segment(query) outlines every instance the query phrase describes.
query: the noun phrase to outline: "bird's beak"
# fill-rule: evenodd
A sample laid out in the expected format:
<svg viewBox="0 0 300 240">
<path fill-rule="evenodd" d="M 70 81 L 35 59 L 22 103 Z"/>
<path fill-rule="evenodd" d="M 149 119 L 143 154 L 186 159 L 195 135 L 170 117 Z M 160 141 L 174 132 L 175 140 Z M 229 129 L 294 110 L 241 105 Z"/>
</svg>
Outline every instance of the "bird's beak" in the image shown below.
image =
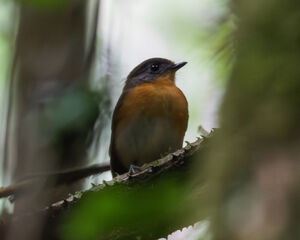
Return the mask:
<svg viewBox="0 0 300 240">
<path fill-rule="evenodd" d="M 173 65 L 172 65 L 171 69 L 175 71 L 179 70 L 181 68 L 187 64 L 187 62 L 181 62 L 177 63 Z"/>
</svg>

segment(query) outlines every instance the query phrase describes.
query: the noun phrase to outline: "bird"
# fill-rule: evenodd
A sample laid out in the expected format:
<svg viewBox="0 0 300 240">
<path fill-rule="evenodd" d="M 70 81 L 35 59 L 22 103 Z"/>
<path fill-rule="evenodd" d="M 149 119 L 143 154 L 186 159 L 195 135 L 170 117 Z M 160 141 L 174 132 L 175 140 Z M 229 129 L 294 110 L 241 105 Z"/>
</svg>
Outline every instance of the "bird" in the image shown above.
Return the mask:
<svg viewBox="0 0 300 240">
<path fill-rule="evenodd" d="M 113 177 L 123 174 L 129 171 L 132 166 L 140 167 L 145 164 L 158 159 L 164 155 L 182 147 L 184 138 L 188 123 L 188 103 L 184 94 L 175 84 L 175 72 L 188 63 L 186 62 L 173 63 L 173 61 L 163 58 L 151 58 L 144 61 L 134 68 L 128 75 L 122 92 L 113 111 L 111 129 L 111 138 L 109 152 L 111 170 Z"/>
</svg>

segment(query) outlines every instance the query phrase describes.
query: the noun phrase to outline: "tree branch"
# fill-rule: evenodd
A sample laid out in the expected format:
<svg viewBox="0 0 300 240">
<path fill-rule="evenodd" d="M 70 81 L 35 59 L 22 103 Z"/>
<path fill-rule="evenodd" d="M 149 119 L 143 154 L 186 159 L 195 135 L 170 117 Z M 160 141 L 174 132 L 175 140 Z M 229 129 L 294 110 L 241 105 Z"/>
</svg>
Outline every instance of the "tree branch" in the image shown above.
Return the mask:
<svg viewBox="0 0 300 240">
<path fill-rule="evenodd" d="M 139 172 L 135 174 L 127 173 L 116 177 L 110 181 L 104 183 L 93 187 L 88 191 L 76 193 L 65 199 L 55 203 L 38 212 L 31 212 L 22 216 L 11 216 L 0 228 L 0 232 L 4 230 L 7 223 L 19 221 L 26 222 L 28 218 L 35 217 L 39 215 L 47 215 L 47 221 L 43 230 L 43 239 L 61 239 L 61 235 L 68 233 L 66 236 L 72 239 L 80 239 L 80 236 L 75 225 L 80 222 L 83 224 L 102 226 L 96 228 L 95 237 L 102 239 L 126 239 L 134 237 L 140 237 L 140 239 L 150 239 L 166 236 L 173 231 L 194 223 L 206 217 L 205 211 L 195 211 L 195 199 L 199 205 L 204 199 L 205 187 L 203 183 L 192 183 L 191 178 L 194 162 L 199 160 L 199 156 L 208 138 L 199 138 L 195 143 L 188 143 L 186 147 L 157 160 L 143 166 Z M 62 216 L 64 216 L 64 221 L 63 228 L 61 224 Z M 98 215 L 96 222 L 92 215 Z M 111 209 L 107 208 L 109 203 L 112 207 Z"/>
</svg>

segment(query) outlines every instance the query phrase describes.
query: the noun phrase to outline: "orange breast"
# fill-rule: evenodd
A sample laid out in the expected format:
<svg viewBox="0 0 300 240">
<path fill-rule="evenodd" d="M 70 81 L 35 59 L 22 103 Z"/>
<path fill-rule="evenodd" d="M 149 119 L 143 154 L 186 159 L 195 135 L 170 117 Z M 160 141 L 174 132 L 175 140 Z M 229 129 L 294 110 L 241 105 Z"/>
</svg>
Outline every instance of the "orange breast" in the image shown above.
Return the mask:
<svg viewBox="0 0 300 240">
<path fill-rule="evenodd" d="M 174 128 L 178 135 L 183 139 L 187 127 L 188 115 L 188 106 L 186 98 L 180 89 L 175 86 L 174 82 L 170 80 L 170 76 L 158 78 L 154 83 L 145 83 L 138 86 L 133 89 L 127 94 L 119 111 L 119 121 L 116 127 L 116 132 L 117 136 L 122 127 L 134 119 L 141 116 L 148 118 L 153 118 L 158 117 L 167 119 Z"/>
</svg>

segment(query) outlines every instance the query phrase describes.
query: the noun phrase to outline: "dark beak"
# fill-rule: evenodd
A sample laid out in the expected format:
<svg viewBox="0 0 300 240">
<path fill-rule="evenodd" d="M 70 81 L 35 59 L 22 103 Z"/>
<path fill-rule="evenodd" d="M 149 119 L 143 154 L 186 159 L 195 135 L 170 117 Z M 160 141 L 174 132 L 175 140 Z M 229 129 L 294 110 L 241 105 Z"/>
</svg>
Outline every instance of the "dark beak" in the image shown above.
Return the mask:
<svg viewBox="0 0 300 240">
<path fill-rule="evenodd" d="M 171 70 L 172 69 L 175 71 L 179 70 L 181 68 L 187 64 L 187 62 L 181 62 L 177 63 L 171 66 Z"/>
</svg>

